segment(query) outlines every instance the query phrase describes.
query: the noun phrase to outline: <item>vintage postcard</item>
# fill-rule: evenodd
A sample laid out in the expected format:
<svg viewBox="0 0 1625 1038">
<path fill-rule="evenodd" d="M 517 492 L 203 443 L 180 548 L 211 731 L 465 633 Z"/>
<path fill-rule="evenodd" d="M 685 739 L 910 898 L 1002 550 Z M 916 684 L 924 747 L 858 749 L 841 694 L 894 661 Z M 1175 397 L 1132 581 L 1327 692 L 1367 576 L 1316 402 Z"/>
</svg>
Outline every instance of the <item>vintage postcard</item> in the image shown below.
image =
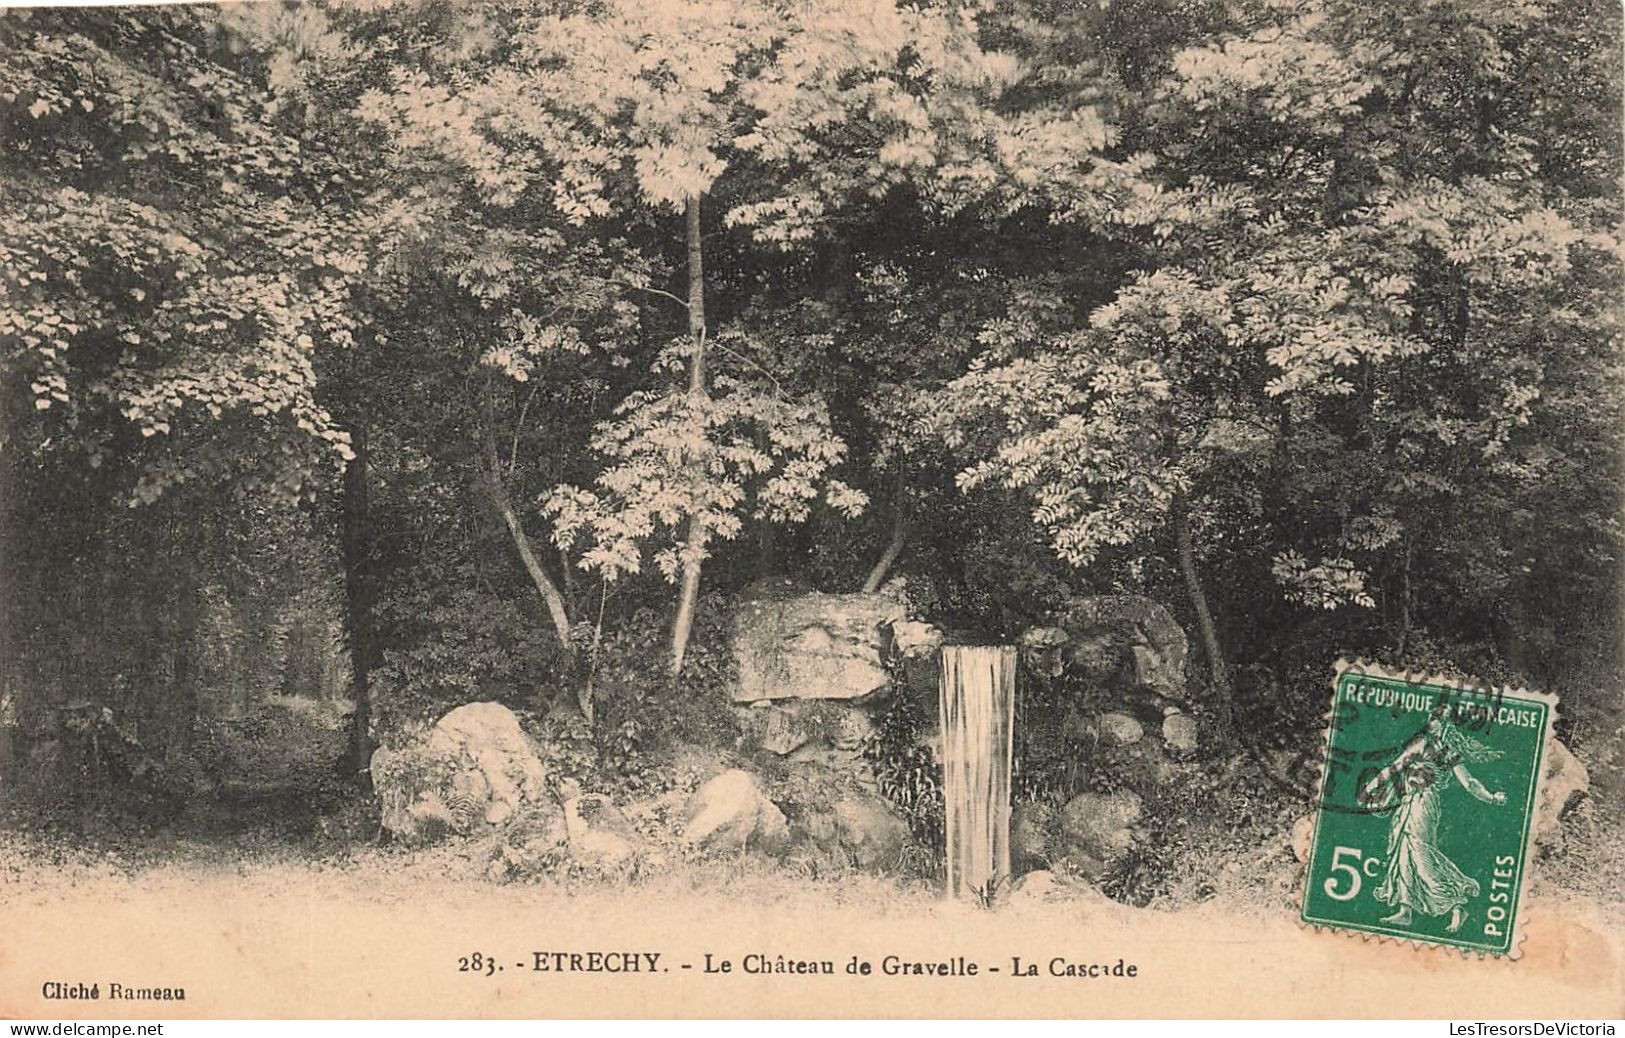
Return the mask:
<svg viewBox="0 0 1625 1038">
<path fill-rule="evenodd" d="M 269 0 L 247 3 L 0 6 L 0 1016 L 10 1020 L 748 1018 L 1615 1019 L 1625 1014 L 1625 402 L 1621 10 L 1614 0 Z"/>
</svg>

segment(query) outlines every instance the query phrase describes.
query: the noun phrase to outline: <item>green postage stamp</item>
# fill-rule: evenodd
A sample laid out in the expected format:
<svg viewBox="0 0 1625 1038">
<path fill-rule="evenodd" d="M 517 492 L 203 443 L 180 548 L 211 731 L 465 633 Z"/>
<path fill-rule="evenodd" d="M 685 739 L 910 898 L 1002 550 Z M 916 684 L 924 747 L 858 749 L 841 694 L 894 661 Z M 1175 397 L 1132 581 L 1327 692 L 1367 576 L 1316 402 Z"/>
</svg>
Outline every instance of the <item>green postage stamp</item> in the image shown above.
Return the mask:
<svg viewBox="0 0 1625 1038">
<path fill-rule="evenodd" d="M 1518 929 L 1544 754 L 1557 703 L 1554 696 L 1390 673 L 1374 665 L 1338 663 L 1301 917 L 1308 924 L 1513 957 L 1518 955 Z"/>
</svg>

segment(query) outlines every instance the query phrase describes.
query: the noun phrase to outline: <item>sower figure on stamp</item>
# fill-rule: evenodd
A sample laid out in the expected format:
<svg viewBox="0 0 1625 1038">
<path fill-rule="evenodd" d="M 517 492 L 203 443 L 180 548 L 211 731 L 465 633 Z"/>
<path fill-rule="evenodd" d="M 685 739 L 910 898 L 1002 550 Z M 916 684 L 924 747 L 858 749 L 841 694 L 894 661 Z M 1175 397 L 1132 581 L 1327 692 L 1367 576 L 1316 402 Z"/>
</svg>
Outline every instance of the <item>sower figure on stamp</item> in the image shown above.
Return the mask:
<svg viewBox="0 0 1625 1038">
<path fill-rule="evenodd" d="M 1371 807 L 1393 810 L 1386 857 L 1388 871 L 1373 896 L 1397 909 L 1382 922 L 1409 926 L 1416 912 L 1430 917 L 1451 914 L 1447 932 L 1457 932 L 1465 921 L 1465 905 L 1480 893 L 1480 882 L 1464 874 L 1440 849 L 1438 827 L 1452 776 L 1476 800 L 1497 805 L 1508 802 L 1505 792 L 1488 790 L 1467 768 L 1467 763 L 1482 764 L 1499 758 L 1501 753 L 1466 735 L 1441 711 L 1435 713 L 1422 732 L 1408 742 L 1398 756 L 1360 789 L 1359 803 Z"/>
</svg>

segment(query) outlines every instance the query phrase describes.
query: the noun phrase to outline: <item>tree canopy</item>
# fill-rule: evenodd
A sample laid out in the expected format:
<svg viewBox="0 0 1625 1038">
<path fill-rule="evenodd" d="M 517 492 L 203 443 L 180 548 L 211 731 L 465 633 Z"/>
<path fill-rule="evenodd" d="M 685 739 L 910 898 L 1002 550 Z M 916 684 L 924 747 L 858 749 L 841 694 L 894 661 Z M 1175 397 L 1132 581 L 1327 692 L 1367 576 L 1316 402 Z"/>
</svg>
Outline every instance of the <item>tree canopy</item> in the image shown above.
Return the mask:
<svg viewBox="0 0 1625 1038">
<path fill-rule="evenodd" d="M 11 638 L 29 640 L 124 609 L 153 580 L 142 545 L 193 555 L 195 586 L 224 588 L 267 549 L 296 544 L 343 606 L 356 697 L 378 700 L 357 735 L 496 685 L 560 694 L 592 717 L 597 653 L 607 634 L 659 617 L 676 681 L 706 598 L 775 574 L 849 591 L 897 574 L 941 622 L 1010 637 L 1069 595 L 1126 590 L 1166 598 L 1201 637 L 1207 701 L 1223 729 L 1247 702 L 1318 695 L 1326 661 L 1357 652 L 1602 689 L 1618 674 L 1621 465 L 1619 11 L 1599 1 L 1144 0 L 823 5 L 761 0 L 691 4 L 404 1 L 0 12 L 0 356 L 4 356 Z M 11 711 L 60 701 L 79 678 L 11 645 Z M 125 596 L 50 605 L 56 582 L 123 586 Z M 200 682 L 168 663 L 153 683 Z"/>
</svg>

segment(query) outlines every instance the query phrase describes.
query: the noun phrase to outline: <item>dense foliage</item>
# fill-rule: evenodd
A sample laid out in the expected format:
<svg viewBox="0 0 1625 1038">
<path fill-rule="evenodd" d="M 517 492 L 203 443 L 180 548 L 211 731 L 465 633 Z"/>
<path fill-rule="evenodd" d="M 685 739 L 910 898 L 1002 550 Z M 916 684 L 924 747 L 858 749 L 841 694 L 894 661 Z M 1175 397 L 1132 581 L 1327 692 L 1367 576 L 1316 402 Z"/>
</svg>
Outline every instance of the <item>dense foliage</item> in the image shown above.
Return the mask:
<svg viewBox="0 0 1625 1038">
<path fill-rule="evenodd" d="M 298 694 L 352 699 L 351 772 L 379 735 L 478 698 L 580 720 L 605 768 L 623 767 L 679 730 L 704 740 L 726 595 L 773 574 L 845 591 L 901 576 L 917 609 L 937 623 L 1012 637 L 1071 593 L 1135 592 L 1167 602 L 1194 635 L 1203 709 L 1222 734 L 1314 725 L 1331 659 L 1349 653 L 1560 688 L 1572 737 L 1610 738 L 1619 726 L 1622 494 L 1620 12 L 1602 0 L 1148 0 L 812 5 L 756 0 L 695 4 L 403 1 L 0 12 L 0 335 L 6 615 L 0 625 L 0 728 L 14 757 L 102 716 L 155 767 L 185 761 L 204 722 Z M 76 780 L 104 781 L 94 761 L 74 763 Z"/>
</svg>

